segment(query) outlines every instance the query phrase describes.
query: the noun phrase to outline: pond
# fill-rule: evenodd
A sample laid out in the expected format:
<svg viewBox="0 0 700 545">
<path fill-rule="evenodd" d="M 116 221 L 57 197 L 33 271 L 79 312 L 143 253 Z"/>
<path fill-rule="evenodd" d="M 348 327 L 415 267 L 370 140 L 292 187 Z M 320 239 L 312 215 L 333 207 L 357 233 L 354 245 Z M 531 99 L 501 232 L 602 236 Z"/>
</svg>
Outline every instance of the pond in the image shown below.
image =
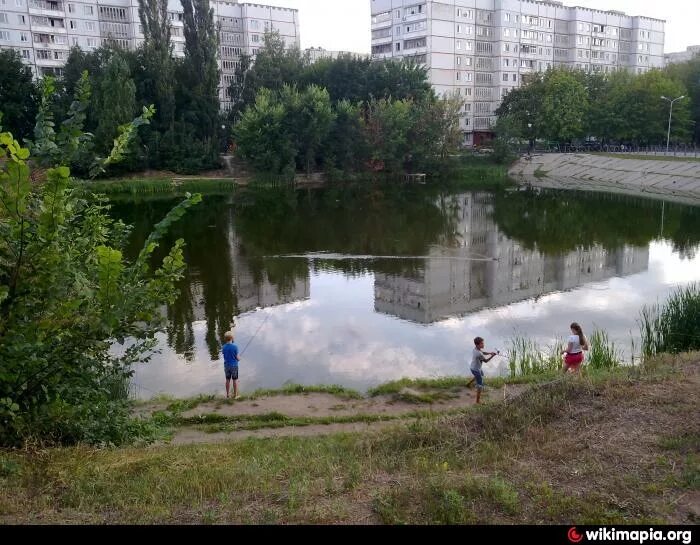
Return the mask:
<svg viewBox="0 0 700 545">
<path fill-rule="evenodd" d="M 522 189 L 455 193 L 428 187 L 343 186 L 312 190 L 251 190 L 222 195 L 209 195 L 174 228 L 168 242 L 184 237 L 188 267 L 177 302 L 166 309 L 169 327 L 160 339 L 160 351 L 149 363 L 137 366 L 133 382 L 135 394 L 145 399 L 161 392 L 180 397 L 223 392 L 223 364 L 220 358 L 220 342 L 225 332 L 233 328 L 242 356 L 240 371 L 242 392 L 288 384 L 337 384 L 361 390 L 395 379 L 468 374 L 468 357 L 476 335 L 486 338 L 486 349 L 506 350 L 514 336 L 526 336 L 546 347 L 568 335 L 568 324 L 577 320 L 589 334 L 595 329 L 604 329 L 629 361 L 639 350 L 638 316 L 643 305 L 663 301 L 676 287 L 700 280 L 700 208 L 618 195 Z M 134 225 L 129 251 L 134 256 L 153 227 L 180 198 L 115 201 L 112 214 Z M 487 377 L 507 373 L 506 358 L 496 358 L 484 367 Z"/>
</svg>

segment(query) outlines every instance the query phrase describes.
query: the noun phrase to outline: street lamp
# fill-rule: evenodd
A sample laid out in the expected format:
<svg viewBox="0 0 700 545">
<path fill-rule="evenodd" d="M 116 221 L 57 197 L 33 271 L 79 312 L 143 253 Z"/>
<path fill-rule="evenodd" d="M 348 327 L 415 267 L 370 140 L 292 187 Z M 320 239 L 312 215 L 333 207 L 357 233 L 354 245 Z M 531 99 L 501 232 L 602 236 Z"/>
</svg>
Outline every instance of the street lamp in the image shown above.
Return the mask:
<svg viewBox="0 0 700 545">
<path fill-rule="evenodd" d="M 661 96 L 661 99 L 668 101 L 670 104 L 670 110 L 668 128 L 667 144 L 667 148 L 666 153 L 668 154 L 670 146 L 670 137 L 672 117 L 673 108 L 673 104 L 677 101 L 686 97 L 684 95 L 673 99 L 673 100 L 665 96 Z"/>
</svg>

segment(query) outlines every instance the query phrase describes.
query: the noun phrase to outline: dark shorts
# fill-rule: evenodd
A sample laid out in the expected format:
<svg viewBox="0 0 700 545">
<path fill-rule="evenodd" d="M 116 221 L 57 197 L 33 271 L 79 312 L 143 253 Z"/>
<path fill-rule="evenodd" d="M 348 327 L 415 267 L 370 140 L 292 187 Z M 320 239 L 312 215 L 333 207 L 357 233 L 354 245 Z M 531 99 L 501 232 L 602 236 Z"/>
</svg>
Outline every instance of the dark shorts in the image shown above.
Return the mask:
<svg viewBox="0 0 700 545">
<path fill-rule="evenodd" d="M 484 386 L 483 377 L 483 371 L 481 370 L 477 371 L 472 369 L 471 371 L 476 380 L 477 388 L 477 389 L 482 390 L 483 390 Z"/>
<path fill-rule="evenodd" d="M 225 367 L 225 370 L 226 380 L 234 380 L 234 381 L 238 380 L 238 368 L 237 366 L 235 367 Z"/>
</svg>

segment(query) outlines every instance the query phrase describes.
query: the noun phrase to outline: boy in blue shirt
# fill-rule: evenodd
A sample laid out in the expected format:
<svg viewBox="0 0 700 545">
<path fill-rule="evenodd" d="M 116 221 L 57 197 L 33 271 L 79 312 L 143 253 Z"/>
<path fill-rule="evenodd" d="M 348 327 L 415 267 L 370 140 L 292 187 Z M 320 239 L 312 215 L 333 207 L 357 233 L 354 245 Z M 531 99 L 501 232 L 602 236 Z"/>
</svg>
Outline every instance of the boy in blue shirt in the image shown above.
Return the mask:
<svg viewBox="0 0 700 545">
<path fill-rule="evenodd" d="M 222 349 L 224 360 L 224 364 L 226 380 L 226 398 L 230 398 L 230 383 L 233 379 L 234 391 L 234 399 L 238 399 L 238 369 L 240 358 L 238 354 L 238 348 L 236 344 L 234 344 L 234 336 L 232 332 L 227 332 L 224 337 L 225 343 Z"/>
</svg>

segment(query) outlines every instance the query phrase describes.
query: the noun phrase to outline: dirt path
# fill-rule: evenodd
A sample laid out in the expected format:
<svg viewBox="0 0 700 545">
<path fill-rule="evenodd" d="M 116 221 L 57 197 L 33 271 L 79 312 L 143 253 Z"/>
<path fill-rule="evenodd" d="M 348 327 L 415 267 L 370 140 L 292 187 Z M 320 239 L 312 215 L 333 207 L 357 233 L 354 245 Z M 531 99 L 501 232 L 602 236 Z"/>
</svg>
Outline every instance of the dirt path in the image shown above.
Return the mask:
<svg viewBox="0 0 700 545">
<path fill-rule="evenodd" d="M 232 430 L 202 429 L 202 425 L 181 425 L 176 428 L 171 443 L 179 445 L 201 443 L 216 443 L 253 437 L 309 436 L 345 432 L 355 432 L 381 430 L 389 426 L 410 422 L 417 418 L 417 413 L 438 416 L 465 409 L 475 404 L 475 391 L 471 389 L 457 388 L 447 391 L 419 391 L 406 389 L 398 394 L 359 399 L 344 399 L 335 395 L 318 393 L 270 396 L 253 400 L 231 401 L 220 399 L 202 403 L 192 409 L 178 414 L 181 418 L 191 421 L 200 418 L 204 421 L 234 419 L 258 422 L 257 429 L 236 429 Z M 528 386 L 511 385 L 485 391 L 483 397 L 485 402 L 496 402 L 514 398 L 521 394 Z M 138 412 L 143 416 L 167 409 L 166 404 L 157 403 L 141 407 Z M 265 417 L 273 414 L 272 422 L 267 426 L 255 417 Z M 301 424 L 292 422 L 288 425 L 284 423 L 285 419 L 304 420 Z M 325 419 L 325 422 L 315 423 L 313 419 Z M 333 422 L 340 418 L 345 422 Z M 426 398 L 435 401 L 426 402 Z"/>
</svg>

